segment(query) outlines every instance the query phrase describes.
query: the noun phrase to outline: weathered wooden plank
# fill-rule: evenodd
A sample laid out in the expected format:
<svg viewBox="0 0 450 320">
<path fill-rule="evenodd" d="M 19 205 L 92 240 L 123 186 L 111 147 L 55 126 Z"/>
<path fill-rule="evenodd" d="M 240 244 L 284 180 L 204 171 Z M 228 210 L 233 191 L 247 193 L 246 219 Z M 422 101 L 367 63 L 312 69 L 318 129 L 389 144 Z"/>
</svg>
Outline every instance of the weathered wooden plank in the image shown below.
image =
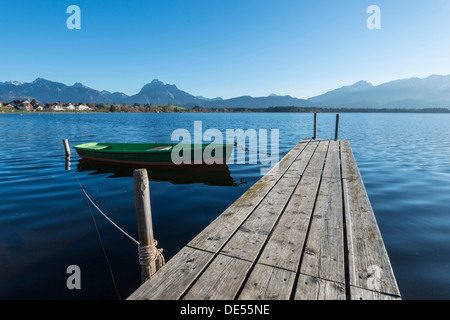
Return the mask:
<svg viewBox="0 0 450 320">
<path fill-rule="evenodd" d="M 310 140 L 308 139 L 304 139 L 299 143 L 284 156 L 266 175 L 267 176 L 275 176 L 279 177 L 279 176 L 284 174 L 286 171 L 292 164 L 297 158 L 300 153 L 302 153 L 305 148 L 310 144 Z"/>
<path fill-rule="evenodd" d="M 285 210 L 264 249 L 258 261 L 260 263 L 275 266 L 296 272 L 298 268 L 310 220 L 312 214 L 316 196 L 320 180 L 320 177 L 315 177 L 303 176 L 299 184 L 295 190 Z"/>
<path fill-rule="evenodd" d="M 339 141 L 330 141 L 327 153 L 326 158 L 325 164 L 323 172 L 323 177 L 340 179 L 341 178 L 340 159 L 340 150 Z"/>
<path fill-rule="evenodd" d="M 313 215 L 300 270 L 301 273 L 327 280 L 343 283 L 345 283 L 344 252 L 343 216 L 342 191 L 341 180 L 332 178 L 322 178 L 316 204 Z"/>
<path fill-rule="evenodd" d="M 302 151 L 283 176 L 283 178 L 285 177 L 289 177 L 296 178 L 301 176 L 310 162 L 312 156 L 317 148 L 319 144 L 319 142 L 317 141 L 313 141 L 308 144 Z"/>
<path fill-rule="evenodd" d="M 259 253 L 265 241 L 279 216 L 283 212 L 284 207 L 295 188 L 299 179 L 297 178 L 284 178 L 279 181 L 266 197 L 254 211 L 251 215 L 237 231 L 220 252 L 235 257 L 250 261 L 254 261 Z"/>
<path fill-rule="evenodd" d="M 138 289 L 127 298 L 130 300 L 175 300 L 180 298 L 185 291 L 193 282 L 199 274 L 213 257 L 212 253 L 185 247 L 182 250 L 169 260 L 166 264 Z"/>
<path fill-rule="evenodd" d="M 246 205 L 233 205 L 226 210 L 200 233 L 192 240 L 188 244 L 187 246 L 216 253 L 220 250 L 223 245 L 254 210 L 254 206 Z"/>
<path fill-rule="evenodd" d="M 192 240 L 189 242 L 188 246 L 217 253 L 223 245 L 252 212 L 258 204 L 262 201 L 293 162 L 310 142 L 306 140 L 300 143 L 283 158 L 276 170 L 273 169 L 256 183 L 225 211 Z"/>
<path fill-rule="evenodd" d="M 300 274 L 298 279 L 296 292 L 294 298 L 296 300 L 346 300 L 345 287 L 342 283 L 338 283 L 331 281 L 324 280 L 319 278 L 313 277 L 306 275 Z"/>
<path fill-rule="evenodd" d="M 246 275 L 252 264 L 247 261 L 219 254 L 217 256 L 206 270 L 198 279 L 183 299 L 188 300 L 232 300 L 236 296 L 238 291 L 245 279 Z"/>
<path fill-rule="evenodd" d="M 340 152 L 343 153 L 353 153 L 350 143 L 348 140 L 339 140 L 340 146 Z"/>
<path fill-rule="evenodd" d="M 401 300 L 401 298 L 400 297 L 381 293 L 351 286 L 350 288 L 351 296 L 351 300 Z"/>
<path fill-rule="evenodd" d="M 295 272 L 291 272 L 287 270 L 282 269 L 260 264 L 257 263 L 238 298 L 240 300 L 289 300 L 295 280 Z"/>
<path fill-rule="evenodd" d="M 400 294 L 383 240 L 373 211 L 351 148 L 348 141 L 341 141 L 341 158 L 344 198 L 344 206 L 346 222 L 348 254 L 350 285 L 356 287 L 363 288 L 378 292 L 400 296 Z"/>
<path fill-rule="evenodd" d="M 372 208 L 361 179 L 353 180 L 344 179 L 343 184 L 348 250 L 350 284 L 354 286 L 388 294 L 400 296 L 399 290 L 390 263 Z"/>
<path fill-rule="evenodd" d="M 312 176 L 319 176 L 322 174 L 324 163 L 325 156 L 326 156 L 329 143 L 329 141 L 320 141 L 306 169 L 303 174 L 303 175 Z"/>
<path fill-rule="evenodd" d="M 189 246 L 213 252 L 218 252 L 222 246 L 237 229 L 253 211 L 258 204 L 264 199 L 269 191 L 273 188 L 277 181 L 276 176 L 265 176 L 254 185 L 242 196 L 218 217 L 199 234 L 194 239 L 189 242 L 188 246 Z"/>
<path fill-rule="evenodd" d="M 351 179 L 349 180 L 361 179 L 361 176 L 349 143 L 348 141 L 340 141 L 341 156 L 342 176 L 343 179 Z"/>
</svg>

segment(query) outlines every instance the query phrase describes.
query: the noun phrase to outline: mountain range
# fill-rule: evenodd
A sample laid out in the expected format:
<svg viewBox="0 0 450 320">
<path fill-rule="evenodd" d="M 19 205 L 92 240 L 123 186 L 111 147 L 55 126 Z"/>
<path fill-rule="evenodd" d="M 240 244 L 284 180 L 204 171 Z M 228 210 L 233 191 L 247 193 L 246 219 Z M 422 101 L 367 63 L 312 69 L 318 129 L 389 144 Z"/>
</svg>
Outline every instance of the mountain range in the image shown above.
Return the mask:
<svg viewBox="0 0 450 320">
<path fill-rule="evenodd" d="M 207 98 L 200 96 L 195 96 L 179 89 L 176 85 L 163 83 L 157 79 L 143 86 L 139 92 L 130 96 L 120 92 L 100 91 L 86 86 L 81 83 L 76 83 L 71 86 L 40 78 L 28 83 L 17 81 L 0 82 L 0 101 L 8 101 L 19 99 L 33 98 L 42 103 L 65 102 L 101 103 L 105 104 L 118 103 L 132 104 L 136 103 L 143 104 L 161 105 L 169 103 L 180 106 L 191 107 L 196 105 L 208 108 L 264 108 L 278 106 L 363 108 L 425 108 L 450 107 L 450 75 L 433 75 L 426 78 L 414 78 L 391 81 L 376 86 L 366 81 L 360 81 L 350 85 L 342 87 L 308 99 L 296 98 L 288 95 L 282 96 L 273 94 L 262 97 L 242 96 L 229 99 L 213 98 Z"/>
<path fill-rule="evenodd" d="M 375 86 L 367 82 L 363 81 L 358 82 L 350 86 L 346 86 L 309 99 L 312 102 L 331 107 L 346 107 L 350 108 L 354 107 L 363 108 L 418 108 L 441 107 L 450 107 L 450 75 L 433 75 L 423 79 L 414 78 L 392 81 Z"/>
</svg>

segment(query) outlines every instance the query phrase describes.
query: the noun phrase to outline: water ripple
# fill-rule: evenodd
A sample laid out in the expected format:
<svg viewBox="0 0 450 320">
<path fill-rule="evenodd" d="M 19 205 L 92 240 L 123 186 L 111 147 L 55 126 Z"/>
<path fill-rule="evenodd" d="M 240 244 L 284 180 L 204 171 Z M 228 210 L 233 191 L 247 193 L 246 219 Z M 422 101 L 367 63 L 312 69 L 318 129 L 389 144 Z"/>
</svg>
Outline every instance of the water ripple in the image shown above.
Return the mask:
<svg viewBox="0 0 450 320">
<path fill-rule="evenodd" d="M 70 171 L 66 171 L 61 139 L 69 139 L 71 146 L 84 142 L 105 141 L 139 142 L 170 141 L 170 135 L 175 129 L 183 128 L 193 132 L 193 121 L 202 121 L 203 129 L 216 128 L 224 132 L 228 129 L 280 129 L 280 153 L 287 152 L 301 140 L 312 136 L 313 116 L 308 114 L 54 114 L 0 115 L 0 195 L 0 267 L 0 298 L 114 299 L 115 296 L 88 207 L 78 184 L 77 177 L 94 200 L 116 223 L 137 238 L 132 177 L 92 170 L 77 171 L 78 156 L 73 153 Z M 450 233 L 450 116 L 431 114 L 341 114 L 339 137 L 350 141 L 364 181 L 404 299 L 449 299 Z M 235 185 L 221 186 L 201 183 L 175 184 L 168 181 L 150 181 L 155 234 L 167 258 L 174 254 L 260 178 L 261 165 L 234 165 L 229 166 Z M 140 285 L 140 276 L 135 245 L 94 212 L 97 224 L 116 276 L 117 283 L 122 296 L 126 296 Z M 67 289 L 65 269 L 72 264 L 78 264 L 83 271 L 83 290 L 76 292 Z M 334 138 L 334 114 L 318 114 L 318 138 Z"/>
</svg>

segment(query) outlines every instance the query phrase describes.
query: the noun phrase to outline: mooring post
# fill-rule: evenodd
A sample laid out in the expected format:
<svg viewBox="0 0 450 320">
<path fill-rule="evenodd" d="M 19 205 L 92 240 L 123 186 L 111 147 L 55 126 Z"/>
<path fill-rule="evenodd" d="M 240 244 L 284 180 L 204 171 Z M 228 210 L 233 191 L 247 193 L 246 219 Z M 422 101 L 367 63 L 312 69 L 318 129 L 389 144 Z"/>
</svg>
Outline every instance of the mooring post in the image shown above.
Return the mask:
<svg viewBox="0 0 450 320">
<path fill-rule="evenodd" d="M 65 150 L 66 158 L 69 158 L 71 155 L 70 149 L 68 141 L 68 139 L 64 139 L 62 140 L 63 142 L 64 148 Z"/>
<path fill-rule="evenodd" d="M 336 114 L 336 120 L 335 135 L 335 140 L 339 139 L 338 138 L 338 134 L 339 120 L 339 114 Z"/>
<path fill-rule="evenodd" d="M 70 157 L 66 157 L 65 164 L 65 169 L 66 171 L 70 171 L 71 168 L 69 167 L 71 166 Z"/>
<path fill-rule="evenodd" d="M 317 113 L 314 113 L 314 134 L 313 139 L 314 141 L 317 137 Z"/>
<path fill-rule="evenodd" d="M 134 188 L 136 211 L 137 223 L 140 247 L 150 247 L 154 246 L 154 238 L 152 220 L 150 201 L 150 196 L 148 175 L 146 169 L 136 169 L 133 174 L 134 178 Z M 150 261 L 150 264 L 141 264 L 142 268 L 142 279 L 144 282 L 150 278 L 152 274 L 156 272 L 159 265 L 156 261 Z"/>
</svg>

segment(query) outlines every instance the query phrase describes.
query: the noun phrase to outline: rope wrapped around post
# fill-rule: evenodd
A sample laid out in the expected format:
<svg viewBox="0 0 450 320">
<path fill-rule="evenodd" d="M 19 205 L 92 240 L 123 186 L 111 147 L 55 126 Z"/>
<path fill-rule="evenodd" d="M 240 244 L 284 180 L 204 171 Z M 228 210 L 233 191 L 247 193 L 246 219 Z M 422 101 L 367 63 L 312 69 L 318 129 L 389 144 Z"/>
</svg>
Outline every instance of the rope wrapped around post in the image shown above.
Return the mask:
<svg viewBox="0 0 450 320">
<path fill-rule="evenodd" d="M 160 267 L 164 264 L 164 259 L 162 255 L 162 250 L 156 248 L 157 243 L 154 239 L 152 217 L 150 199 L 150 189 L 147 171 L 144 167 L 143 169 L 135 169 L 133 173 L 136 211 L 139 240 L 138 248 L 139 256 L 139 261 L 141 265 L 141 277 L 144 282 L 151 278 L 154 273 L 158 271 Z"/>
<path fill-rule="evenodd" d="M 158 242 L 155 240 L 153 240 L 153 245 L 146 246 L 142 246 L 138 245 L 139 259 L 139 263 L 143 266 L 147 266 L 151 268 L 152 262 L 158 263 L 156 265 L 156 269 L 160 268 L 165 264 L 165 260 L 163 254 L 162 256 L 163 249 L 158 249 L 157 246 Z"/>
</svg>

